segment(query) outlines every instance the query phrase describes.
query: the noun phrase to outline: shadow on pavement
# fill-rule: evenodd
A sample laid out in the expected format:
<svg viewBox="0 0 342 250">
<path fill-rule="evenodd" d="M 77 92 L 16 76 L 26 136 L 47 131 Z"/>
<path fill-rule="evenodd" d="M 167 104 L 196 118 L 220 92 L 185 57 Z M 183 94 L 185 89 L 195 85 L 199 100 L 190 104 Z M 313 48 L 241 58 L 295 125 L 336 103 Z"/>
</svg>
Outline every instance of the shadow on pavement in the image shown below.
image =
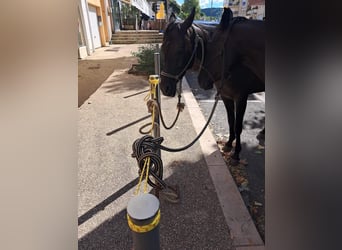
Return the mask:
<svg viewBox="0 0 342 250">
<path fill-rule="evenodd" d="M 127 184 L 119 190 L 94 207 L 89 210 L 78 218 L 78 225 L 81 225 L 92 217 L 99 212 L 103 210 L 111 203 L 124 194 L 133 187 L 138 184 L 138 182 L 139 178 L 137 176 L 137 178 L 133 180 Z"/>
<path fill-rule="evenodd" d="M 146 115 L 148 116 L 145 116 L 132 122 L 118 128 L 106 133 L 107 137 L 108 136 L 112 135 L 120 131 L 129 127 L 138 123 L 151 117 L 151 115 Z"/>
<path fill-rule="evenodd" d="M 128 72 L 123 72 L 123 74 L 115 75 L 115 74 L 108 79 L 104 84 L 103 87 L 106 91 L 108 93 L 112 93 L 114 94 L 119 93 L 123 93 L 129 91 L 137 91 L 143 94 L 143 93 L 148 91 L 149 87 L 148 79 L 147 76 L 142 76 L 130 74 L 126 73 Z"/>
<path fill-rule="evenodd" d="M 106 49 L 103 51 L 110 52 L 114 52 L 112 51 L 117 52 L 120 50 L 120 47 L 117 47 L 113 48 Z"/>
<path fill-rule="evenodd" d="M 86 59 L 78 61 L 78 108 L 98 89 L 101 85 L 114 71 L 126 69 L 128 70 L 131 66 L 136 60 L 134 57 L 120 57 L 122 58 L 108 59 Z"/>
<path fill-rule="evenodd" d="M 165 181 L 170 185 L 178 185 L 180 192 L 180 203 L 176 204 L 170 203 L 161 199 L 160 203 L 161 209 L 160 235 L 161 249 L 172 249 L 176 250 L 181 249 L 232 249 L 232 241 L 216 193 L 203 157 L 199 156 L 199 160 L 193 162 L 181 161 L 174 162 L 164 168 L 168 168 L 172 173 Z M 88 249 L 105 250 L 114 249 L 121 250 L 132 249 L 132 240 L 131 233 L 126 220 L 126 210 L 122 210 L 117 214 L 100 225 L 94 230 L 90 232 L 79 240 L 78 245 L 78 250 Z M 95 207 L 102 207 L 102 203 Z M 110 200 L 103 202 L 107 204 Z"/>
</svg>

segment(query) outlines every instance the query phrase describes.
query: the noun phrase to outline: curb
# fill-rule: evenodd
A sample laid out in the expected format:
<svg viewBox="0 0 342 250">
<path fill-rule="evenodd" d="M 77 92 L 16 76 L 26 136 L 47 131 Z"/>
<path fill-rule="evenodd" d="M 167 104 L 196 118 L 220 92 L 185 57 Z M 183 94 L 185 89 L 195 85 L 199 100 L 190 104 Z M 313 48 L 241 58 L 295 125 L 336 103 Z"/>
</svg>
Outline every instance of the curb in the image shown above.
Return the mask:
<svg viewBox="0 0 342 250">
<path fill-rule="evenodd" d="M 227 224 L 228 225 L 233 242 L 233 246 L 238 250 L 264 250 L 264 244 L 245 205 L 243 201 L 236 185 L 222 157 L 219 149 L 213 136 L 207 128 L 199 140 L 200 145 L 212 180 Z M 185 77 L 183 77 L 183 96 L 190 114 L 191 119 L 196 132 L 199 133 L 205 125 L 206 121 L 198 104 L 191 90 Z"/>
</svg>

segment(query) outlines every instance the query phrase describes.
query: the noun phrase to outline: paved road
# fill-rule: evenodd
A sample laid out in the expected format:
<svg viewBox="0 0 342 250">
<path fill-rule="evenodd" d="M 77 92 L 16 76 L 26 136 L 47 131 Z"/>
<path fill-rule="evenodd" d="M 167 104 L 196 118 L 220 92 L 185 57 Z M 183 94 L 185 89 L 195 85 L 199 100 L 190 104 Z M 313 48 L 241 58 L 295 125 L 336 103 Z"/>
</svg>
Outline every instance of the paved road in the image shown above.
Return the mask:
<svg viewBox="0 0 342 250">
<path fill-rule="evenodd" d="M 242 149 L 240 156 L 241 159 L 246 159 L 249 165 L 246 167 L 249 183 L 249 190 L 248 195 L 242 195 L 247 206 L 256 202 L 265 204 L 264 192 L 265 186 L 265 157 L 264 150 L 258 149 L 259 141 L 256 137 L 265 124 L 265 98 L 264 93 L 259 93 L 250 96 L 248 102 L 244 120 L 244 129 L 241 135 Z M 188 71 L 186 78 L 191 89 L 202 110 L 204 117 L 208 118 L 213 106 L 216 92 L 215 88 L 211 90 L 205 91 L 200 88 L 197 81 L 197 73 L 193 71 Z M 226 111 L 223 102 L 219 100 L 219 102 L 210 124 L 210 129 L 217 140 L 224 138 L 229 136 L 228 123 Z"/>
</svg>

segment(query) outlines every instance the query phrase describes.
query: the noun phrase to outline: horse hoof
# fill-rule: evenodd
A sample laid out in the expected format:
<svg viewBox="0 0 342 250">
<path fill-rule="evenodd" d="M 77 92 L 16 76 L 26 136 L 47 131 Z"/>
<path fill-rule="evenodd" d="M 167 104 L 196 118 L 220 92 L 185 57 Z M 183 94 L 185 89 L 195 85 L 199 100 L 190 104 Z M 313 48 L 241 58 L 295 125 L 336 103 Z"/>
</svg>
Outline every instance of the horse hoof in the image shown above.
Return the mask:
<svg viewBox="0 0 342 250">
<path fill-rule="evenodd" d="M 230 165 L 235 166 L 237 166 L 239 164 L 239 160 L 237 159 L 231 158 L 230 161 Z"/>
<path fill-rule="evenodd" d="M 225 145 L 223 148 L 223 152 L 230 152 L 233 148 L 234 147 L 230 146 Z"/>
</svg>

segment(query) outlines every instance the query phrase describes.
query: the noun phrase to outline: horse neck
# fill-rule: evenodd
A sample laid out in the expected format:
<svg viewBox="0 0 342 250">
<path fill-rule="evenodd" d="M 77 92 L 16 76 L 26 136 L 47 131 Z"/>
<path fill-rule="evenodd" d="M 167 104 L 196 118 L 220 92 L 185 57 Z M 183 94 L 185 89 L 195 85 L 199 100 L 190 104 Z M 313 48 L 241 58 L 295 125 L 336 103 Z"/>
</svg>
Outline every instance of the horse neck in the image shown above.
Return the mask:
<svg viewBox="0 0 342 250">
<path fill-rule="evenodd" d="M 202 48 L 202 44 L 203 45 L 204 47 L 208 39 L 208 36 L 205 29 L 202 27 L 197 26 L 199 25 L 192 24 L 191 29 L 189 29 L 189 33 L 188 34 L 191 45 L 191 49 L 192 51 L 194 50 L 196 41 L 195 40 L 196 34 L 202 39 L 203 43 L 201 43 L 199 40 L 198 43 L 195 58 L 196 61 L 197 59 L 197 62 L 201 62 L 203 56 L 205 56 L 201 54 L 204 53 L 205 49 L 204 51 L 205 48 Z"/>
</svg>

